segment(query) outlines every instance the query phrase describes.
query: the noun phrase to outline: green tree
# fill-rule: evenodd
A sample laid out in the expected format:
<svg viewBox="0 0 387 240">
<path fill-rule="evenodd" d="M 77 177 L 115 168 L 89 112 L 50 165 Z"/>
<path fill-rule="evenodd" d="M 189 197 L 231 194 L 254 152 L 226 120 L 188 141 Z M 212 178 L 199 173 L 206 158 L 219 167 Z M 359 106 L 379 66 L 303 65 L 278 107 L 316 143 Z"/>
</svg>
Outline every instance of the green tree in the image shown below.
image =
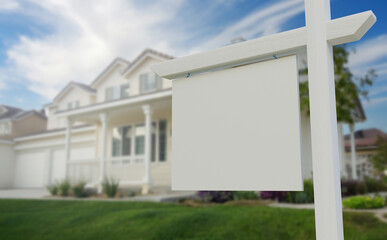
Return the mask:
<svg viewBox="0 0 387 240">
<path fill-rule="evenodd" d="M 368 87 L 372 86 L 373 82 L 377 76 L 375 70 L 371 69 L 362 77 L 354 77 L 347 66 L 349 53 L 344 46 L 335 46 L 333 50 L 335 78 L 335 87 L 336 101 L 337 119 L 338 121 L 353 124 L 354 120 L 352 113 L 356 108 L 356 103 L 361 96 L 367 98 L 368 92 Z M 309 93 L 308 82 L 304 82 L 299 85 L 300 91 L 300 100 L 301 110 L 307 111 L 309 115 Z M 308 69 L 306 69 L 300 72 L 306 74 Z"/>
<path fill-rule="evenodd" d="M 387 139 L 383 138 L 380 136 L 378 136 L 377 145 L 377 152 L 376 154 L 372 156 L 371 161 L 375 169 L 380 171 L 381 172 L 385 170 L 387 170 Z"/>
</svg>

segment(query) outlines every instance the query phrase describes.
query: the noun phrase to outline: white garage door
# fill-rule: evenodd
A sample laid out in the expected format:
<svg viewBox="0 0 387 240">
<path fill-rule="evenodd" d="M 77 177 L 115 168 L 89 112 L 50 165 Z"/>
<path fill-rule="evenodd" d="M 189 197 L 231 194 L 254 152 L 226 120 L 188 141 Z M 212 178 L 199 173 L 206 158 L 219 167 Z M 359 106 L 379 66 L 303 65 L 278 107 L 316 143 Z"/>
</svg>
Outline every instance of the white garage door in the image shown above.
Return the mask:
<svg viewBox="0 0 387 240">
<path fill-rule="evenodd" d="M 46 156 L 45 152 L 41 151 L 39 152 L 35 152 L 21 153 L 17 154 L 15 169 L 15 188 L 39 188 L 44 187 L 44 181 L 45 173 L 44 175 L 45 168 L 45 164 Z"/>
<path fill-rule="evenodd" d="M 65 154 L 64 150 L 53 150 L 52 154 L 51 165 L 52 170 L 51 175 L 51 183 L 54 183 L 62 180 L 65 179 L 65 169 L 66 165 L 65 158 Z"/>
</svg>

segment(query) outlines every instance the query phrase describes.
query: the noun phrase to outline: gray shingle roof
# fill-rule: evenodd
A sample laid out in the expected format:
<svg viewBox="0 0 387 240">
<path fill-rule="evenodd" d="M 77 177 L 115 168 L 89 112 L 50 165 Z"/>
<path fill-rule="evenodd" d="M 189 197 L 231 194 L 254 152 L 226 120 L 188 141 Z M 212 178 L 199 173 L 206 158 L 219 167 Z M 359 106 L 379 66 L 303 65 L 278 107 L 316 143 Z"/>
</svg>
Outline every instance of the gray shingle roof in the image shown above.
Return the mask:
<svg viewBox="0 0 387 240">
<path fill-rule="evenodd" d="M 152 49 L 147 48 L 130 63 L 124 71 L 125 74 L 133 65 L 134 65 L 144 56 L 149 53 L 166 59 L 174 59 L 174 57 L 160 52 L 156 51 Z"/>
<path fill-rule="evenodd" d="M 19 113 L 24 111 L 23 110 L 18 108 L 13 107 L 5 105 L 0 105 L 0 108 L 5 110 L 3 111 L 5 112 L 0 113 L 0 120 L 5 119 L 9 119 L 13 117 Z"/>
<path fill-rule="evenodd" d="M 0 120 L 6 119 L 15 120 L 19 120 L 31 114 L 35 114 L 45 119 L 46 119 L 46 116 L 41 112 L 34 110 L 30 110 L 26 111 L 21 109 L 5 105 L 0 105 L 0 109 L 1 108 L 5 109 L 5 112 L 1 114 L 0 115 Z"/>
<path fill-rule="evenodd" d="M 82 83 L 76 82 L 70 82 L 73 84 L 85 90 L 86 91 L 93 93 L 97 92 L 96 91 L 96 90 L 92 88 L 88 85 Z"/>
</svg>

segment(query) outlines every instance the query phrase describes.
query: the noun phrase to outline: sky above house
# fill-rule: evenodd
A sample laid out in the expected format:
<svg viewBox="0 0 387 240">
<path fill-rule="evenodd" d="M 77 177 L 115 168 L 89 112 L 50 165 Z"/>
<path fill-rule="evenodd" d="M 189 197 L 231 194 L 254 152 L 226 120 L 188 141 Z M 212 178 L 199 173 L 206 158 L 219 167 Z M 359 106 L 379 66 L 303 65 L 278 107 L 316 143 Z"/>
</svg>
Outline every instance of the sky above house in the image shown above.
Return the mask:
<svg viewBox="0 0 387 240">
<path fill-rule="evenodd" d="M 178 57 L 216 48 L 230 44 L 230 40 L 241 37 L 247 40 L 301 27 L 305 25 L 304 0 L 214 0 L 210 1 L 198 0 L 114 0 L 110 1 L 102 0 L 0 0 L 0 103 L 20 107 L 24 109 L 41 109 L 43 104 L 47 103 L 70 81 L 76 81 L 88 84 L 116 57 L 121 57 L 130 61 L 146 48 L 151 48 Z M 361 100 L 367 116 L 367 122 L 356 124 L 356 129 L 371 128 L 375 127 L 387 132 L 387 13 L 387 1 L 379 0 L 331 0 L 332 19 L 369 10 L 373 11 L 379 20 L 361 41 L 345 45 L 351 53 L 348 65 L 355 76 L 362 77 L 369 69 L 375 69 L 378 75 L 374 85 L 369 90 L 369 98 Z"/>
</svg>

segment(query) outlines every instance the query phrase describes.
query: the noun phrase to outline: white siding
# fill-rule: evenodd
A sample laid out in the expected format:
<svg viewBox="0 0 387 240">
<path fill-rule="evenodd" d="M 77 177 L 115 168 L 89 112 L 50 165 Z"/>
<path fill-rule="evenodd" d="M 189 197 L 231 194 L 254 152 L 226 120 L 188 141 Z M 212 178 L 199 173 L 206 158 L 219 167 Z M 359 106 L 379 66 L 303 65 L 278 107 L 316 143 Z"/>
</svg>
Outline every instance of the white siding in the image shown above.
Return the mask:
<svg viewBox="0 0 387 240">
<path fill-rule="evenodd" d="M 50 183 L 54 183 L 62 180 L 65 179 L 65 168 L 66 164 L 65 157 L 65 153 L 63 149 L 54 149 L 56 150 L 52 150 L 51 166 L 51 170 Z"/>
<path fill-rule="evenodd" d="M 124 66 L 120 65 L 116 65 L 116 66 L 108 72 L 110 73 L 103 77 L 105 78 L 99 80 L 100 82 L 96 86 L 97 93 L 97 97 L 96 101 L 100 103 L 105 101 L 105 89 L 109 87 L 117 86 L 128 83 L 128 82 L 122 75 L 122 71 L 124 70 Z"/>
<path fill-rule="evenodd" d="M 0 162 L 0 189 L 5 188 L 10 188 L 13 186 L 14 170 L 14 160 L 15 156 L 13 148 L 13 144 L 4 143 L 0 142 L 0 155 L 1 153 Z"/>
<path fill-rule="evenodd" d="M 140 75 L 145 73 L 152 72 L 150 68 L 151 65 L 161 62 L 162 61 L 154 58 L 148 57 L 144 60 L 137 66 L 125 76 L 130 83 L 130 94 L 131 96 L 140 94 L 140 83 L 139 78 L 140 80 Z M 171 88 L 172 84 L 170 80 L 163 79 L 162 87 L 163 89 L 167 88 Z"/>
</svg>

